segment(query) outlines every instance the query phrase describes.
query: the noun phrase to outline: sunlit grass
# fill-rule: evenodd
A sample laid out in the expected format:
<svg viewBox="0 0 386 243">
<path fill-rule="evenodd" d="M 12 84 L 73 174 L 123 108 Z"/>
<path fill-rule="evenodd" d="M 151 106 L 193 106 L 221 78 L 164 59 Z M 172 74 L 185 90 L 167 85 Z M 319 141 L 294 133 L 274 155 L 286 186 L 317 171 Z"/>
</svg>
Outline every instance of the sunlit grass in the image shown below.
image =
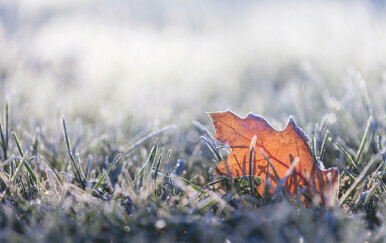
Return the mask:
<svg viewBox="0 0 386 243">
<path fill-rule="evenodd" d="M 228 149 L 213 139 L 209 119 L 203 124 L 196 122 L 178 126 L 168 126 L 160 130 L 148 129 L 147 134 L 118 141 L 114 138 L 120 127 L 105 128 L 105 132 L 75 122 L 62 119 L 61 134 L 56 138 L 52 138 L 45 129 L 37 129 L 31 134 L 26 127 L 17 125 L 20 121 L 11 119 L 17 111 L 17 107 L 10 109 L 7 103 L 1 125 L 1 211 L 0 223 L 2 240 L 15 241 L 30 241 L 76 240 L 81 241 L 110 240 L 114 241 L 131 240 L 225 241 L 239 242 L 247 240 L 280 241 L 342 241 L 379 240 L 384 237 L 383 222 L 385 195 L 385 128 L 383 119 L 372 109 L 371 104 L 362 108 L 362 113 L 353 115 L 351 122 L 358 118 L 361 133 L 351 134 L 352 125 L 343 126 L 339 113 L 350 114 L 366 101 L 361 98 L 353 101 L 358 104 L 344 110 L 328 110 L 329 116 L 336 116 L 338 120 L 335 124 L 325 120 L 318 122 L 311 131 L 311 147 L 316 162 L 340 168 L 340 194 L 333 208 L 321 208 L 315 205 L 305 210 L 302 201 L 288 201 L 285 194 L 280 189 L 272 197 L 257 194 L 256 188 L 260 183 L 259 177 L 231 179 L 217 178 L 210 173 L 218 162 L 229 153 Z M 134 125 L 128 134 L 135 134 L 137 129 Z M 87 132 L 74 133 L 75 129 L 86 129 Z M 353 142 L 342 136 L 348 133 Z M 186 140 L 187 133 L 196 138 Z"/>
</svg>

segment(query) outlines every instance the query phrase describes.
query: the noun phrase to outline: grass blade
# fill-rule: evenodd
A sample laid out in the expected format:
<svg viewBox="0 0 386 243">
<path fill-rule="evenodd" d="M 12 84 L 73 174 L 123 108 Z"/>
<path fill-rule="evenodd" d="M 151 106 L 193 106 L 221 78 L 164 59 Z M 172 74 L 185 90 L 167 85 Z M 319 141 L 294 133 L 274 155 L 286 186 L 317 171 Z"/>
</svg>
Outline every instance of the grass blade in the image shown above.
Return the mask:
<svg viewBox="0 0 386 243">
<path fill-rule="evenodd" d="M 256 143 L 257 137 L 256 135 L 252 138 L 250 146 L 249 161 L 249 180 L 250 190 L 250 194 L 253 195 L 253 186 L 252 169 L 252 164 L 254 161 L 254 150 Z"/>
<path fill-rule="evenodd" d="M 22 158 L 23 156 L 24 158 L 24 154 L 22 148 L 21 148 L 19 140 L 15 132 L 12 132 L 12 135 L 15 141 L 19 152 Z"/>
<path fill-rule="evenodd" d="M 31 168 L 29 164 L 30 164 L 35 157 L 33 157 L 35 156 L 31 157 L 29 161 L 26 163 L 24 165 L 29 174 L 32 178 L 36 186 L 37 184 L 37 178 L 35 174 Z"/>
<path fill-rule="evenodd" d="M 32 178 L 36 186 L 37 184 L 37 179 L 35 174 L 31 168 L 28 162 L 27 164 L 26 161 L 24 157 L 24 153 L 22 149 L 18 138 L 15 132 L 12 132 L 12 135 L 15 141 L 19 152 L 22 158 L 22 160 L 20 164 L 19 163 L 18 168 L 20 167 L 21 169 L 20 165 L 23 164 L 26 168 L 29 174 Z M 30 162 L 35 158 L 34 156 L 30 158 L 29 162 Z M 16 171 L 14 176 L 12 177 L 15 177 L 16 173 L 19 173 Z"/>
<path fill-rule="evenodd" d="M 7 155 L 8 149 L 8 140 L 9 122 L 9 112 L 8 103 L 6 103 L 5 106 L 5 123 L 4 132 L 3 129 L 1 122 L 0 123 L 0 130 L 1 144 L 3 151 L 4 158 L 2 159 L 6 160 L 8 159 Z"/>
<path fill-rule="evenodd" d="M 381 155 L 382 156 L 383 164 L 382 174 L 381 175 L 383 176 L 385 172 L 386 168 L 386 155 L 384 151 Z M 379 151 L 382 151 L 383 150 L 381 141 L 381 137 L 379 134 L 377 137 L 377 142 Z"/>
<path fill-rule="evenodd" d="M 366 177 L 371 168 L 377 163 L 380 156 L 381 156 L 382 152 L 381 152 L 371 158 L 372 159 L 362 171 L 362 173 L 358 176 L 354 182 L 350 187 L 344 194 L 341 198 L 339 202 L 339 205 L 343 205 L 351 194 L 355 191 L 357 187 Z"/>
<path fill-rule="evenodd" d="M 154 165 L 154 163 L 158 147 L 156 146 L 158 145 L 154 145 L 151 151 L 148 161 L 151 165 L 151 169 Z"/>
<path fill-rule="evenodd" d="M 202 136 L 200 138 L 205 142 L 212 152 L 216 157 L 219 162 L 223 160 L 222 156 L 219 154 L 217 150 L 206 137 Z"/>
<path fill-rule="evenodd" d="M 344 154 L 350 164 L 350 165 L 354 167 L 356 173 L 360 173 L 359 172 L 358 170 L 355 162 L 351 156 L 346 149 L 345 149 L 337 143 L 335 142 L 333 142 L 334 146 Z"/>
<path fill-rule="evenodd" d="M 115 166 L 119 161 L 120 159 L 122 154 L 118 154 L 113 161 L 110 166 L 103 174 L 99 179 L 93 188 L 91 192 L 91 194 L 99 187 L 109 173 Z"/>
<path fill-rule="evenodd" d="M 176 125 L 169 125 L 155 132 L 149 134 L 143 138 L 139 140 L 127 149 L 126 152 L 123 153 L 123 155 L 127 155 L 129 154 L 138 148 L 143 144 L 155 136 L 156 136 L 165 132 L 169 130 L 172 130 L 176 128 Z"/>
<path fill-rule="evenodd" d="M 322 143 L 320 150 L 320 154 L 319 157 L 320 161 L 324 162 L 323 161 L 324 156 L 325 152 L 325 149 L 326 143 L 328 139 L 329 135 L 329 131 L 327 130 L 326 132 L 323 140 Z"/>
<path fill-rule="evenodd" d="M 62 122 L 64 134 L 65 140 L 66 145 L 67 149 L 70 159 L 71 164 L 73 168 L 76 172 L 78 178 L 81 183 L 82 187 L 85 188 L 86 186 L 85 180 L 82 176 L 82 174 L 79 169 L 73 155 L 71 151 L 71 148 L 67 131 L 66 123 L 64 118 L 62 118 Z"/>
<path fill-rule="evenodd" d="M 316 150 L 316 138 L 314 137 L 312 137 L 311 142 L 311 150 L 314 161 L 317 161 L 316 155 L 317 157 Z"/>
<path fill-rule="evenodd" d="M 357 153 L 356 158 L 355 160 L 358 165 L 358 163 L 364 149 L 368 136 L 371 126 L 373 119 L 371 115 L 368 120 L 365 132 L 362 138 L 362 140 L 360 144 L 359 149 Z"/>
<path fill-rule="evenodd" d="M 260 151 L 263 156 L 268 163 L 269 165 L 273 170 L 276 180 L 279 182 L 281 179 L 277 173 L 275 168 L 273 164 L 271 163 L 269 159 L 265 154 L 262 148 Z"/>
<path fill-rule="evenodd" d="M 161 161 L 162 157 L 160 154 L 158 162 L 155 169 L 154 180 L 155 183 L 157 178 L 159 168 Z"/>
<path fill-rule="evenodd" d="M 0 131 L 1 145 L 3 152 L 4 156 L 3 160 L 7 160 L 7 151 L 5 139 L 3 132 L 3 129 L 1 121 L 0 123 Z"/>
<path fill-rule="evenodd" d="M 13 182 L 17 177 L 20 173 L 23 167 L 26 163 L 26 160 L 23 158 L 21 163 L 18 166 L 16 170 L 14 175 L 13 176 L 11 180 Z M 36 157 L 31 157 L 28 162 L 29 163 Z M 36 183 L 36 178 L 35 176 L 34 182 Z"/>
<path fill-rule="evenodd" d="M 88 158 L 86 169 L 85 173 L 84 175 L 86 180 L 87 180 L 90 172 L 91 166 L 92 155 L 89 155 Z"/>
<path fill-rule="evenodd" d="M 135 183 L 144 175 L 146 171 L 150 174 L 150 169 L 146 170 L 148 168 L 152 168 L 154 163 L 155 157 L 157 150 L 157 145 L 154 145 L 150 153 L 149 157 L 145 163 L 144 163 L 140 169 L 138 174 L 134 180 L 134 184 Z"/>
<path fill-rule="evenodd" d="M 286 193 L 284 189 L 284 186 L 288 177 L 292 174 L 293 170 L 297 167 L 296 166 L 300 161 L 301 160 L 297 157 L 292 161 L 291 165 L 287 170 L 284 175 L 284 177 L 280 180 L 276 189 L 275 190 L 274 195 L 278 195 L 281 192 L 283 192 L 283 194 L 287 200 L 288 201 L 289 201 Z"/>
<path fill-rule="evenodd" d="M 339 165 L 342 169 L 351 179 L 355 180 L 356 178 L 343 166 L 338 158 L 336 158 L 336 160 Z"/>
</svg>

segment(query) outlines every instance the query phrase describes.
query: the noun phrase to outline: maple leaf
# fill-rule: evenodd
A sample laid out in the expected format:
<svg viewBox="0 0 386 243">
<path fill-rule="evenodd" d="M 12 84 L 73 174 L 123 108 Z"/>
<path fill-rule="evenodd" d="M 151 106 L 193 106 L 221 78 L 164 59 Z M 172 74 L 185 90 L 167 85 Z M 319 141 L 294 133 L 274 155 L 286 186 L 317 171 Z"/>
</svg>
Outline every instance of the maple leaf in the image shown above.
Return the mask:
<svg viewBox="0 0 386 243">
<path fill-rule="evenodd" d="M 297 197 L 299 195 L 299 189 L 305 188 L 305 193 L 315 202 L 319 201 L 325 205 L 334 205 L 336 200 L 339 188 L 339 171 L 335 168 L 331 168 L 326 170 L 318 167 L 314 160 L 310 149 L 309 140 L 305 134 L 296 124 L 294 120 L 290 117 L 287 125 L 285 129 L 281 131 L 274 129 L 263 117 L 254 115 L 250 113 L 246 118 L 242 118 L 231 112 L 209 113 L 216 130 L 215 138 L 221 142 L 229 145 L 232 151 L 227 158 L 218 164 L 213 173 L 221 176 L 236 177 L 255 175 L 259 176 L 262 182 L 257 189 L 260 195 L 263 195 L 267 177 L 271 184 L 270 193 L 272 196 L 279 183 L 271 168 L 267 175 L 268 159 L 277 173 L 278 177 L 285 180 L 283 187 L 287 193 L 293 197 Z M 311 205 L 304 195 L 301 196 L 307 206 Z M 292 167 L 292 171 L 288 169 L 295 163 Z"/>
</svg>

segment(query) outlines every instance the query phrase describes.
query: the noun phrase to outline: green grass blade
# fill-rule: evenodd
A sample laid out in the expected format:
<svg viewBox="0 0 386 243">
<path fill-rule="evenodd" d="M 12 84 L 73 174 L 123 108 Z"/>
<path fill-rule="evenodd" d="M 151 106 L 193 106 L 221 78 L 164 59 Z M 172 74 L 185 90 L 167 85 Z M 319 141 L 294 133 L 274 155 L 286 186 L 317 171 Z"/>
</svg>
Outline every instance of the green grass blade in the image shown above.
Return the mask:
<svg viewBox="0 0 386 243">
<path fill-rule="evenodd" d="M 250 194 L 253 195 L 253 186 L 252 169 L 252 164 L 254 161 L 254 150 L 256 143 L 257 137 L 256 135 L 252 138 L 250 146 L 249 161 L 249 178 Z"/>
<path fill-rule="evenodd" d="M 8 102 L 6 102 L 5 107 L 5 135 L 4 139 L 5 139 L 4 143 L 5 143 L 4 147 L 5 149 L 4 154 L 4 158 L 6 161 L 7 157 L 8 146 L 9 136 L 9 107 Z"/>
<path fill-rule="evenodd" d="M 26 164 L 27 163 L 25 159 L 23 158 L 21 162 L 16 169 L 15 174 L 13 176 L 11 180 L 12 182 L 17 178 L 20 173 L 22 169 Z M 37 184 L 36 177 L 34 174 L 34 173 L 30 173 L 30 171 L 27 172 L 31 175 L 31 174 L 34 176 L 31 176 L 33 179 L 35 183 L 36 184 Z M 36 157 L 31 157 L 28 162 L 29 163 Z M 30 168 L 28 164 L 29 171 L 30 169 L 31 171 L 32 172 L 31 168 Z"/>
<path fill-rule="evenodd" d="M 346 149 L 345 149 L 337 143 L 335 142 L 333 142 L 334 146 L 344 154 L 347 159 L 347 160 L 350 164 L 355 169 L 356 173 L 359 173 L 358 169 L 355 162 L 351 156 Z"/>
<path fill-rule="evenodd" d="M 161 163 L 162 156 L 160 154 L 158 162 L 155 169 L 154 178 L 154 183 L 156 181 L 158 173 L 159 167 Z"/>
<path fill-rule="evenodd" d="M 195 185 L 190 181 L 182 177 L 179 178 L 186 184 L 186 185 L 191 187 L 196 191 L 201 193 L 205 193 L 205 191 L 204 191 L 197 186 Z"/>
<path fill-rule="evenodd" d="M 37 178 L 35 174 L 31 168 L 29 164 L 30 164 L 35 157 L 33 156 L 28 162 L 23 165 L 27 168 L 26 169 L 33 180 L 35 184 L 36 186 L 37 184 L 38 183 Z"/>
<path fill-rule="evenodd" d="M 367 141 L 367 140 L 373 119 L 371 115 L 368 120 L 365 132 L 362 138 L 362 140 L 360 144 L 359 149 L 356 156 L 355 160 L 358 165 L 359 161 L 359 160 L 362 154 Z"/>
<path fill-rule="evenodd" d="M 36 132 L 34 137 L 33 150 L 33 155 L 36 156 L 37 156 L 38 152 L 39 139 L 38 138 L 38 132 Z"/>
<path fill-rule="evenodd" d="M 15 141 L 19 152 L 22 158 L 22 162 L 18 165 L 19 172 L 17 169 L 14 176 L 13 176 L 14 178 L 17 173 L 20 173 L 20 169 L 23 168 L 20 166 L 21 164 L 25 166 L 29 174 L 32 178 L 36 186 L 37 184 L 37 179 L 35 174 L 31 168 L 28 162 L 27 164 L 26 161 L 24 157 L 24 153 L 22 149 L 18 138 L 15 132 L 12 132 L 12 135 Z M 33 160 L 35 157 L 31 157 L 31 158 L 29 161 L 29 162 Z"/>
<path fill-rule="evenodd" d="M 83 188 L 87 187 L 86 186 L 86 184 L 81 172 L 77 165 L 77 164 L 71 151 L 71 148 L 67 131 L 66 123 L 64 118 L 62 118 L 62 122 L 64 134 L 65 140 L 66 145 L 71 164 L 73 168 L 76 172 L 78 178 L 81 183 Z"/>
<path fill-rule="evenodd" d="M 343 205 L 351 194 L 355 191 L 358 186 L 366 177 L 370 170 L 378 161 L 379 157 L 380 157 L 382 152 L 380 152 L 372 158 L 370 162 L 367 165 L 362 171 L 362 172 L 351 185 L 340 199 L 339 204 L 342 205 Z"/>
<path fill-rule="evenodd" d="M 274 166 L 270 161 L 269 159 L 265 154 L 263 150 L 264 149 L 261 149 L 261 153 L 269 165 L 273 170 L 275 177 L 278 183 L 281 179 L 276 171 L 275 167 Z"/>
<path fill-rule="evenodd" d="M 216 157 L 218 161 L 219 162 L 223 160 L 222 156 L 219 154 L 217 150 L 206 137 L 201 136 L 200 138 L 205 142 L 212 152 Z"/>
<path fill-rule="evenodd" d="M 82 168 L 79 155 L 78 153 L 76 157 L 77 167 L 79 168 L 79 172 L 81 176 L 81 177 L 87 186 L 87 181 Z"/>
<path fill-rule="evenodd" d="M 7 150 L 6 152 L 6 148 L 5 144 L 6 146 L 5 138 L 3 133 L 3 129 L 1 121 L 0 124 L 0 130 L 1 146 L 3 151 L 4 157 L 3 159 L 6 160 L 6 156 Z"/>
<path fill-rule="evenodd" d="M 316 138 L 314 137 L 312 137 L 311 142 L 311 148 L 312 154 L 314 161 L 317 161 L 316 154 Z"/>
<path fill-rule="evenodd" d="M 150 174 L 150 169 L 147 170 L 147 168 L 152 168 L 153 162 L 154 164 L 155 157 L 157 150 L 157 145 L 154 145 L 150 153 L 149 157 L 146 161 L 142 166 L 139 171 L 139 172 L 134 180 L 134 184 L 135 183 L 144 175 L 146 171 Z"/>
<path fill-rule="evenodd" d="M 15 141 L 19 152 L 22 158 L 23 156 L 24 158 L 24 154 L 22 148 L 21 148 L 19 140 L 15 132 L 13 132 L 11 133 Z"/>
<path fill-rule="evenodd" d="M 152 149 L 148 160 L 149 164 L 151 164 L 151 167 L 149 168 L 153 168 L 154 166 L 155 159 L 158 147 L 156 146 L 158 145 L 154 145 Z"/>
<path fill-rule="evenodd" d="M 345 173 L 352 179 L 355 180 L 356 178 L 343 166 L 338 158 L 336 158 L 336 160 L 337 162 L 344 172 Z"/>
<path fill-rule="evenodd" d="M 322 144 L 320 149 L 320 153 L 319 157 L 320 161 L 324 162 L 323 161 L 324 156 L 325 152 L 325 149 L 326 143 L 328 139 L 329 135 L 329 131 L 327 130 L 323 139 Z"/>
<path fill-rule="evenodd" d="M 103 174 L 99 179 L 93 188 L 91 192 L 91 194 L 99 187 L 109 173 L 115 166 L 120 160 L 122 154 L 118 154 L 113 161 L 110 166 Z"/>
<path fill-rule="evenodd" d="M 383 165 L 382 174 L 381 173 L 382 177 L 385 173 L 386 169 L 386 155 L 384 151 L 381 155 L 382 157 Z M 378 150 L 380 151 L 384 150 L 383 149 L 381 141 L 381 137 L 379 134 L 377 137 Z"/>
</svg>

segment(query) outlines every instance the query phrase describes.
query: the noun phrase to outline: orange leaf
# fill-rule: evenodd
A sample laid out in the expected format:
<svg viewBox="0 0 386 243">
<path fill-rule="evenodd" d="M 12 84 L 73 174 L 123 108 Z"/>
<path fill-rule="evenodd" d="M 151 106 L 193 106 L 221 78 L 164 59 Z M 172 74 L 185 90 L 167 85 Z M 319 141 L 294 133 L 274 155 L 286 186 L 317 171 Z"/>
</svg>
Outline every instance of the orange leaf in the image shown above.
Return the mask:
<svg viewBox="0 0 386 243">
<path fill-rule="evenodd" d="M 245 118 L 241 118 L 228 110 L 227 112 L 209 113 L 216 130 L 215 138 L 221 142 L 229 144 L 232 151 L 225 160 L 221 161 L 213 173 L 219 175 L 233 177 L 249 176 L 251 167 L 251 174 L 259 176 L 263 182 L 257 189 L 260 195 L 263 195 L 266 182 L 266 175 L 268 163 L 267 157 L 275 169 L 280 179 L 282 179 L 288 176 L 284 184 L 284 188 L 287 193 L 295 198 L 299 194 L 298 190 L 306 187 L 305 192 L 316 202 L 320 202 L 326 205 L 334 205 L 338 192 L 339 173 L 336 168 L 332 168 L 325 170 L 320 168 L 316 165 L 311 152 L 308 138 L 300 128 L 296 124 L 294 120 L 290 118 L 285 129 L 281 131 L 274 129 L 263 117 L 250 114 Z M 278 182 L 270 167 L 268 178 L 271 183 L 270 195 L 277 188 Z M 293 162 L 298 162 L 291 174 L 286 173 Z M 252 164 L 250 165 L 250 153 L 253 147 Z M 311 203 L 301 196 L 307 206 Z"/>
</svg>

